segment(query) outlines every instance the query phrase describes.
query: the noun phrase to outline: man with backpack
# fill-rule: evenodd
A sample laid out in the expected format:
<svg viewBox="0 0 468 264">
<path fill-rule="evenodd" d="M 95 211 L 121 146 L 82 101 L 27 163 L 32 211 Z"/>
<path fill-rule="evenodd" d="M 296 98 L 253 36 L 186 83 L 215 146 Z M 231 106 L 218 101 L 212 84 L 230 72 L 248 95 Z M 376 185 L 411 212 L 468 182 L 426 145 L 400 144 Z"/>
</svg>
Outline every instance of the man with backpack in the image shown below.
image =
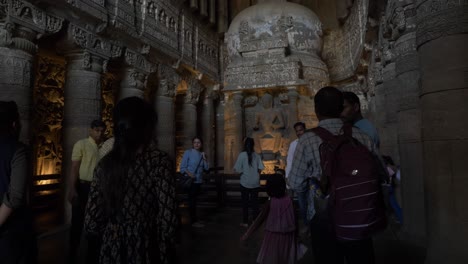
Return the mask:
<svg viewBox="0 0 468 264">
<path fill-rule="evenodd" d="M 311 232 L 312 246 L 317 264 L 326 263 L 338 263 L 343 264 L 345 259 L 347 264 L 375 264 L 372 240 L 372 234 L 386 227 L 386 220 L 380 184 L 383 169 L 378 160 L 378 151 L 371 138 L 358 129 L 344 124 L 340 117 L 343 110 L 344 101 L 342 92 L 333 87 L 324 87 L 314 97 L 315 111 L 319 121 L 318 127 L 307 131 L 299 140 L 289 176 L 289 184 L 293 190 L 303 190 L 308 183 L 307 176 L 311 175 L 316 182 L 313 188 L 319 185 L 325 197 L 314 197 L 320 201 L 314 204 L 327 204 L 321 208 L 316 208 L 316 213 L 311 220 Z"/>
</svg>

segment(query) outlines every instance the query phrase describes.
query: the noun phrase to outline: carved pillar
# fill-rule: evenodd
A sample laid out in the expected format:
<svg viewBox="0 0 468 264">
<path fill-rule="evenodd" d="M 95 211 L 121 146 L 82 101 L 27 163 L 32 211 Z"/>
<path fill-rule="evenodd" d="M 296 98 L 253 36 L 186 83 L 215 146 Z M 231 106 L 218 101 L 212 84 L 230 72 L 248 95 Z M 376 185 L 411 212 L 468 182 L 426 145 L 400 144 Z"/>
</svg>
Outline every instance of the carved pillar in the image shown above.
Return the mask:
<svg viewBox="0 0 468 264">
<path fill-rule="evenodd" d="M 243 149 L 243 113 L 242 104 L 243 96 L 241 92 L 234 92 L 230 95 L 226 94 L 225 100 L 227 101 L 227 105 L 225 109 L 224 116 L 224 126 L 225 139 L 224 146 L 225 144 L 224 161 L 224 168 L 225 172 L 233 172 L 233 168 L 238 155 Z"/>
<path fill-rule="evenodd" d="M 183 145 L 185 149 L 190 149 L 192 146 L 192 140 L 197 134 L 197 124 L 198 118 L 197 109 L 197 105 L 200 95 L 200 90 L 201 88 L 198 82 L 199 81 L 192 77 L 187 82 L 189 86 L 186 94 L 184 99 L 183 110 L 183 118 L 184 122 L 183 133 Z"/>
<path fill-rule="evenodd" d="M 215 118 L 214 105 L 213 100 L 215 91 L 212 86 L 206 92 L 204 97 L 201 116 L 201 121 L 203 142 L 205 142 L 204 147 L 204 151 L 207 155 L 208 160 L 211 166 L 214 167 L 215 161 L 215 146 L 216 142 L 215 133 Z"/>
<path fill-rule="evenodd" d="M 155 133 L 157 140 L 159 149 L 166 152 L 175 161 L 175 133 L 176 135 L 175 126 L 175 108 L 174 99 L 176 87 L 180 80 L 180 79 L 173 69 L 161 64 L 158 70 L 159 74 L 159 84 L 155 99 L 155 107 L 157 118 Z"/>
<path fill-rule="evenodd" d="M 198 1 L 200 0 L 190 0 L 190 8 L 193 10 L 197 10 L 199 8 Z"/>
<path fill-rule="evenodd" d="M 88 132 L 91 121 L 95 119 L 101 119 L 101 76 L 103 59 L 93 55 L 86 51 L 77 51 L 72 53 L 66 54 L 67 64 L 67 72 L 64 91 L 64 117 L 63 121 L 64 151 L 64 172 L 68 173 L 70 169 L 69 167 L 71 154 L 73 146 L 78 140 L 88 137 Z"/>
<path fill-rule="evenodd" d="M 129 97 L 135 96 L 137 97 L 144 98 L 144 92 L 146 85 L 147 74 L 140 71 L 132 67 L 124 68 L 123 77 L 121 84 L 119 96 L 119 100 Z"/>
<path fill-rule="evenodd" d="M 214 25 L 216 22 L 216 0 L 209 0 L 209 22 Z"/>
<path fill-rule="evenodd" d="M 468 263 L 468 251 L 466 245 L 468 234 L 468 176 L 468 124 L 465 120 L 468 115 L 468 108 L 466 104 L 468 96 L 468 80 L 467 76 L 468 60 L 468 51 L 465 46 L 468 41 L 468 1 L 418 1 L 417 12 L 417 41 L 421 70 L 421 90 L 422 134 L 424 154 L 423 162 L 425 179 L 425 189 L 427 216 L 428 246 L 426 263 Z"/>
<path fill-rule="evenodd" d="M 400 167 L 402 178 L 400 188 L 396 190 L 397 197 L 400 201 L 400 193 L 402 199 L 401 204 L 404 218 L 403 225 L 403 229 L 406 239 L 421 245 L 425 245 L 426 228 L 424 190 L 424 185 L 421 132 L 421 112 L 419 99 L 420 91 L 419 81 L 420 79 L 419 60 L 416 48 L 415 15 L 415 5 L 407 1 L 402 5 L 390 5 L 395 7 L 387 16 L 391 18 L 391 36 L 395 39 L 394 48 L 396 77 L 399 89 L 398 112 L 397 116 L 398 130 L 398 143 L 401 167 Z"/>
<path fill-rule="evenodd" d="M 26 28 L 19 27 L 15 30 L 20 37 L 12 37 L 14 26 L 11 22 L 4 25 L 0 26 L 0 100 L 5 101 L 15 101 L 18 105 L 22 127 L 20 136 L 20 140 L 28 144 L 31 136 L 31 118 L 32 88 L 33 57 L 37 50 L 36 46 L 32 41 L 37 34 Z"/>
<path fill-rule="evenodd" d="M 226 32 L 228 28 L 228 5 L 227 0 L 219 0 L 218 3 L 218 18 L 217 29 L 219 33 Z"/>
<path fill-rule="evenodd" d="M 200 15 L 206 17 L 208 16 L 208 3 L 207 1 L 209 0 L 199 0 L 200 2 Z"/>
<path fill-rule="evenodd" d="M 216 144 L 216 166 L 219 167 L 224 167 L 224 158 L 225 150 L 224 152 L 225 137 L 224 126 L 225 128 L 224 122 L 225 102 L 224 97 L 225 99 L 224 94 L 220 94 L 219 97 L 219 102 L 217 102 L 216 109 Z"/>
</svg>

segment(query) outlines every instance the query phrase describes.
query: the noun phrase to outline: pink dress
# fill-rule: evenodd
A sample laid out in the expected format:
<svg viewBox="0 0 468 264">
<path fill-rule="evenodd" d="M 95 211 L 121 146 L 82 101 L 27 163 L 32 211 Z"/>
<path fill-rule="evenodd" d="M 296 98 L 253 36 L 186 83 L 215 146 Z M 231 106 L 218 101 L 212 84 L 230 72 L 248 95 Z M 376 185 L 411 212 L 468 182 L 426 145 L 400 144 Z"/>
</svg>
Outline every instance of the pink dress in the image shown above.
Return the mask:
<svg viewBox="0 0 468 264">
<path fill-rule="evenodd" d="M 286 195 L 281 198 L 271 198 L 270 209 L 266 222 L 265 231 L 263 242 L 257 259 L 257 263 L 264 264 L 294 264 L 296 259 L 295 214 L 293 204 L 289 196 Z"/>
</svg>

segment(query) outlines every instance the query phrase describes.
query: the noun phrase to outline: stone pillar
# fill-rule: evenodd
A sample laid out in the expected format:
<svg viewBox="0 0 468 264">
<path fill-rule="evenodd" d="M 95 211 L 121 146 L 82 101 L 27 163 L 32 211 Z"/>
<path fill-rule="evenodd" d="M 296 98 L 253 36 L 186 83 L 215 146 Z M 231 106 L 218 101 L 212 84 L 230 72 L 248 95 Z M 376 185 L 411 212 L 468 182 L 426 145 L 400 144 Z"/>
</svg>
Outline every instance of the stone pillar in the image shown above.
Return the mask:
<svg viewBox="0 0 468 264">
<path fill-rule="evenodd" d="M 225 142 L 224 121 L 225 104 L 224 95 L 220 93 L 220 97 L 219 101 L 216 106 L 216 127 L 215 125 L 216 133 L 216 166 L 219 167 L 224 167 L 224 158 L 225 150 L 224 152 L 225 147 L 224 146 Z"/>
<path fill-rule="evenodd" d="M 209 0 L 209 22 L 214 25 L 216 22 L 216 0 Z"/>
<path fill-rule="evenodd" d="M 227 0 L 218 0 L 218 18 L 217 29 L 219 33 L 222 33 L 227 31 L 228 27 L 228 5 Z"/>
<path fill-rule="evenodd" d="M 119 100 L 129 97 L 137 96 L 136 97 L 144 98 L 144 92 L 146 85 L 146 81 L 147 75 L 144 73 L 132 67 L 124 68 L 123 77 L 121 84 L 119 96 Z"/>
<path fill-rule="evenodd" d="M 196 136 L 198 136 L 197 131 L 197 123 L 198 119 L 197 106 L 200 94 L 200 87 L 197 80 L 193 78 L 188 82 L 189 86 L 187 92 L 184 99 L 183 110 L 182 109 L 183 115 L 183 120 L 184 124 L 183 131 L 183 143 L 184 149 L 188 149 L 192 148 L 192 139 Z"/>
<path fill-rule="evenodd" d="M 12 34 L 13 28 L 13 24 L 8 23 L 0 29 L 0 33 L 1 37 L 0 42 L 0 101 L 15 101 L 19 109 L 21 123 L 21 127 L 20 141 L 29 144 L 31 137 L 31 112 L 33 79 L 33 56 L 36 52 L 36 46 L 32 41 L 35 37 L 35 33 L 25 28 L 19 28 L 18 30 L 25 33 L 21 35 L 27 38 L 13 38 Z"/>
<path fill-rule="evenodd" d="M 401 96 L 400 97 L 398 109 L 398 139 L 402 179 L 400 187 L 401 191 L 395 192 L 402 195 L 402 207 L 404 219 L 403 224 L 403 228 L 408 240 L 421 245 L 425 245 L 426 226 L 424 192 L 424 182 L 422 158 L 421 125 L 421 112 L 419 98 L 420 91 L 419 82 L 420 78 L 419 65 L 419 60 L 416 48 L 416 32 L 413 31 L 398 38 L 395 43 L 395 59 L 397 80 L 400 88 L 398 92 Z"/>
<path fill-rule="evenodd" d="M 64 108 L 63 131 L 64 142 L 63 169 L 64 173 L 68 175 L 70 168 L 70 162 L 73 145 L 79 140 L 88 137 L 91 120 L 101 119 L 101 76 L 103 59 L 99 57 L 92 55 L 86 51 L 78 51 L 72 53 L 66 54 L 67 64 L 67 69 L 64 92 Z"/>
<path fill-rule="evenodd" d="M 209 0 L 200 0 L 200 15 L 204 17 L 207 17 L 208 15 L 208 3 L 207 1 Z"/>
<path fill-rule="evenodd" d="M 243 96 L 241 92 L 233 92 L 231 95 L 227 94 L 226 95 L 227 106 L 225 107 L 224 118 L 224 126 L 225 140 L 224 144 L 225 148 L 224 157 L 224 168 L 225 172 L 233 172 L 233 168 L 238 155 L 243 149 L 243 113 L 242 104 Z"/>
<path fill-rule="evenodd" d="M 175 89 L 179 81 L 178 75 L 168 66 L 160 65 L 159 70 L 159 84 L 155 99 L 155 107 L 157 118 L 155 133 L 159 149 L 166 152 L 174 161 L 176 156 L 175 151 L 176 148 L 175 143 L 175 136 L 176 132 L 175 127 L 175 106 L 174 101 Z"/>
<path fill-rule="evenodd" d="M 211 167 L 214 167 L 215 161 L 215 144 L 216 140 L 215 135 L 215 117 L 213 99 L 214 94 L 213 87 L 210 87 L 206 92 L 204 97 L 201 116 L 201 123 L 202 131 L 201 136 L 203 139 L 204 145 L 203 150 L 206 154 Z"/>
<path fill-rule="evenodd" d="M 395 162 L 399 164 L 398 139 L 398 131 L 397 114 L 399 94 L 399 84 L 396 78 L 395 63 L 391 62 L 383 68 L 383 82 L 382 86 L 385 99 L 384 105 L 386 114 L 383 126 L 379 131 L 380 141 L 381 141 L 380 148 L 382 154 L 391 156 Z"/>
<path fill-rule="evenodd" d="M 421 70 L 421 91 L 422 135 L 424 155 L 423 161 L 425 180 L 425 190 L 428 239 L 428 246 L 426 263 L 430 264 L 441 263 L 468 263 L 468 252 L 466 245 L 468 234 L 468 124 L 466 120 L 468 113 L 467 101 L 468 97 L 468 80 L 467 76 L 468 62 L 468 52 L 467 48 L 468 38 L 468 1 L 420 1 L 417 10 L 417 41 Z"/>
</svg>

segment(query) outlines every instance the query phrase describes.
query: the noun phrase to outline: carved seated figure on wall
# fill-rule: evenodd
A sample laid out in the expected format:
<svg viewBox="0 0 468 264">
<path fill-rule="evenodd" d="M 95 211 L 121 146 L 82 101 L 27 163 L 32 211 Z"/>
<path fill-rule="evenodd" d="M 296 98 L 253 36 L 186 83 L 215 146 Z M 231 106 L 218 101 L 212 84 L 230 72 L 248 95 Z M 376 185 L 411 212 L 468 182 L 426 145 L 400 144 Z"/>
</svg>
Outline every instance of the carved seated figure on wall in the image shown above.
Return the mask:
<svg viewBox="0 0 468 264">
<path fill-rule="evenodd" d="M 274 155 L 269 158 L 267 154 L 275 154 L 279 152 L 281 144 L 282 134 L 278 129 L 284 128 L 285 124 L 284 120 L 282 115 L 272 107 L 273 99 L 272 95 L 267 93 L 262 96 L 261 101 L 262 109 L 257 112 L 255 116 L 255 121 L 254 132 L 252 133 L 255 143 L 255 151 L 262 154 L 265 160 L 273 159 Z"/>
</svg>

